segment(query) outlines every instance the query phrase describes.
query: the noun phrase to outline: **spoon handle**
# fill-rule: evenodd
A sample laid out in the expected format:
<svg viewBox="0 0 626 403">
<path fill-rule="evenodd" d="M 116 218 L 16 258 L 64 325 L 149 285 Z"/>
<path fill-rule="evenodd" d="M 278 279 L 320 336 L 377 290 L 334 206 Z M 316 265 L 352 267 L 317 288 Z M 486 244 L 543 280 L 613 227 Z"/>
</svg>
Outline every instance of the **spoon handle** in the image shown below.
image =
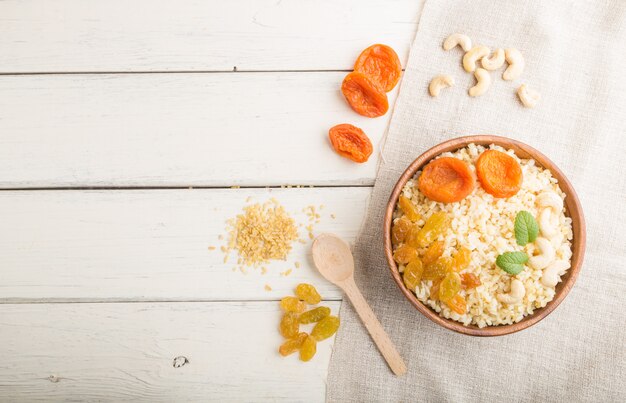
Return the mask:
<svg viewBox="0 0 626 403">
<path fill-rule="evenodd" d="M 341 284 L 343 289 L 352 303 L 354 307 L 378 348 L 393 372 L 398 376 L 405 374 L 407 370 L 405 363 L 379 321 L 378 320 L 365 299 L 356 285 L 353 278 L 351 278 Z"/>
</svg>

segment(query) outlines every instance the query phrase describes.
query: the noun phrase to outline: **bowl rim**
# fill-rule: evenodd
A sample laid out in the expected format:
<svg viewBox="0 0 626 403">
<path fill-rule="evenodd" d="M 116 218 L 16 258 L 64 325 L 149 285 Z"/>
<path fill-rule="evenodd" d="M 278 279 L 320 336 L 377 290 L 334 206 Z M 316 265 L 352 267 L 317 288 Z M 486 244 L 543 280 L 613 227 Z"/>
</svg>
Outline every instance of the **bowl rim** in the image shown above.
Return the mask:
<svg viewBox="0 0 626 403">
<path fill-rule="evenodd" d="M 571 183 L 559 168 L 543 154 L 534 148 L 520 141 L 501 136 L 491 135 L 472 135 L 454 138 L 435 145 L 424 152 L 411 163 L 402 174 L 396 183 L 391 193 L 386 209 L 383 222 L 383 238 L 385 254 L 391 274 L 396 284 L 407 299 L 418 311 L 435 323 L 445 328 L 465 335 L 485 337 L 500 336 L 514 333 L 530 327 L 542 320 L 557 308 L 566 297 L 576 281 L 582 265 L 586 246 L 586 226 L 581 204 Z M 525 317 L 519 322 L 507 325 L 489 326 L 482 328 L 472 325 L 466 326 L 459 322 L 445 318 L 417 299 L 416 295 L 404 285 L 393 256 L 390 233 L 393 214 L 399 197 L 406 182 L 415 175 L 418 170 L 437 156 L 446 151 L 454 151 L 465 147 L 471 143 L 482 145 L 496 144 L 507 149 L 513 149 L 519 158 L 533 158 L 539 166 L 549 169 L 554 177 L 558 179 L 558 185 L 566 195 L 565 202 L 566 214 L 572 218 L 572 226 L 573 232 L 571 266 L 565 275 L 565 280 L 557 284 L 554 298 L 544 307 L 535 310 L 533 314 Z"/>
</svg>

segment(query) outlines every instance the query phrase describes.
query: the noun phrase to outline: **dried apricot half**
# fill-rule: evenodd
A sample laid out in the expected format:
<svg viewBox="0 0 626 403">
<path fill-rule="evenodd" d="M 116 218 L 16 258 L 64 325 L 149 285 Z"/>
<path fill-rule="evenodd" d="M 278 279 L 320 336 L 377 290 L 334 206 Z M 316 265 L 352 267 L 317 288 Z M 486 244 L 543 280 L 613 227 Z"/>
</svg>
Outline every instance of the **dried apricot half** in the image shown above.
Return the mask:
<svg viewBox="0 0 626 403">
<path fill-rule="evenodd" d="M 518 162 L 511 156 L 503 152 L 496 150 L 487 150 L 480 155 L 476 163 L 476 170 L 478 178 L 486 192 L 498 198 L 505 198 L 513 196 L 520 190 L 522 182 L 522 171 Z"/>
<path fill-rule="evenodd" d="M 333 127 L 329 130 L 329 138 L 332 146 L 338 154 L 351 160 L 358 163 L 366 162 L 369 158 L 373 151 L 373 147 L 371 142 L 365 133 L 361 129 L 350 124 L 340 124 Z"/>
<path fill-rule="evenodd" d="M 445 203 L 457 202 L 461 200 L 471 193 L 475 185 L 475 180 L 468 164 L 460 159 L 449 157 L 442 157 L 429 162 L 424 168 L 419 178 L 418 183 L 419 190 L 427 197 L 432 200 Z"/>
<path fill-rule="evenodd" d="M 363 73 L 355 72 L 350 72 L 344 79 L 341 90 L 348 103 L 354 111 L 363 116 L 370 117 L 378 117 L 384 115 L 388 109 L 388 100 L 383 88 Z"/>
<path fill-rule="evenodd" d="M 395 51 L 388 46 L 380 44 L 376 44 L 367 48 L 360 54 L 355 63 L 353 70 L 365 74 L 377 83 L 387 92 L 391 91 L 396 85 L 400 78 L 402 70 L 400 61 Z"/>
</svg>

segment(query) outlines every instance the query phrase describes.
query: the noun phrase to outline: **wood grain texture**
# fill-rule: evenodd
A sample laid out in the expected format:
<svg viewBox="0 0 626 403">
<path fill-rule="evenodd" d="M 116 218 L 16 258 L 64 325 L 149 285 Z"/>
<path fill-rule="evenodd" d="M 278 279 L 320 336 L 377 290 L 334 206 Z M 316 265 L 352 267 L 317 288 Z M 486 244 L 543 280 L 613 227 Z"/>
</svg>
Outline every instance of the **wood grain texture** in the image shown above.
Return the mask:
<svg viewBox="0 0 626 403">
<path fill-rule="evenodd" d="M 391 115 L 373 119 L 359 116 L 349 108 L 339 89 L 345 73 L 330 73 L 251 73 L 181 74 L 0 76 L 0 179 L 0 188 L 135 186 L 224 186 L 238 185 L 259 186 L 290 184 L 372 185 L 375 175 L 378 147 Z M 338 156 L 331 148 L 327 130 L 338 123 L 351 123 L 362 128 L 373 141 L 375 152 L 368 163 L 358 164 Z M 393 104 L 397 89 L 389 95 Z"/>
<path fill-rule="evenodd" d="M 0 209 L 2 216 L 0 267 L 0 301 L 169 301 L 276 300 L 291 292 L 298 282 L 309 282 L 317 286 L 324 299 L 341 299 L 340 291 L 322 278 L 312 264 L 310 256 L 310 240 L 305 227 L 298 230 L 306 244 L 295 243 L 287 261 L 274 261 L 267 265 L 267 274 L 262 275 L 260 269 L 247 269 L 248 275 L 231 270 L 237 266 L 234 253 L 228 263 L 224 263 L 218 236 L 225 233 L 226 220 L 240 214 L 249 196 L 250 203 L 265 202 L 274 196 L 298 222 L 306 226 L 309 222 L 302 209 L 309 205 L 324 206 L 320 213 L 320 224 L 314 224 L 314 233 L 335 232 L 351 243 L 356 237 L 370 192 L 369 188 L 308 188 L 304 189 L 233 189 L 89 191 L 34 191 L 0 192 Z M 279 274 L 293 268 L 289 277 Z M 273 289 L 270 293 L 263 288 L 268 283 Z M 295 262 L 300 262 L 301 268 L 295 268 Z M 216 246 L 216 250 L 208 250 L 208 246 Z"/>
<path fill-rule="evenodd" d="M 331 0 L 307 1 L 257 0 L 206 1 L 184 0 L 110 0 L 105 2 L 94 0 L 27 1 L 5 0 L 0 3 L 0 73 L 31 72 L 115 72 L 138 71 L 232 71 L 235 67 L 239 70 L 349 70 L 361 50 L 374 43 L 384 43 L 394 48 L 404 63 L 415 32 L 422 1 L 406 0 L 351 0 L 338 2 Z"/>
<path fill-rule="evenodd" d="M 280 357 L 277 350 L 282 339 L 276 329 L 281 315 L 276 302 L 229 302 L 218 303 L 23 304 L 0 304 L 0 344 L 4 353 L 0 364 L 0 391 L 3 402 L 24 401 L 164 401 L 265 401 L 324 402 L 326 372 L 334 339 L 318 343 L 316 356 L 308 363 L 299 362 L 297 354 L 284 358 Z M 336 315 L 340 302 L 325 302 Z M 174 360 L 177 356 L 179 364 L 189 361 L 175 369 Z"/>
<path fill-rule="evenodd" d="M 385 253 L 392 276 L 401 291 L 413 306 L 425 316 L 439 325 L 462 334 L 484 337 L 501 336 L 514 333 L 525 329 L 539 322 L 553 311 L 565 298 L 575 283 L 581 268 L 584 257 L 586 245 L 586 225 L 582 208 L 574 188 L 562 171 L 542 153 L 530 146 L 519 141 L 504 137 L 491 135 L 475 135 L 456 138 L 443 142 L 426 151 L 410 164 L 400 177 L 391 194 L 385 213 L 383 225 L 383 232 Z M 428 162 L 443 152 L 454 151 L 466 146 L 471 143 L 485 145 L 495 144 L 514 151 L 518 157 L 527 159 L 531 158 L 535 160 L 537 165 L 549 169 L 558 182 L 559 186 L 566 196 L 565 201 L 565 214 L 572 219 L 573 234 L 571 267 L 561 278 L 561 282 L 557 284 L 554 299 L 543 308 L 535 310 L 533 314 L 525 317 L 519 322 L 513 324 L 481 328 L 474 325 L 465 326 L 458 322 L 443 317 L 418 300 L 414 293 L 405 286 L 393 257 L 391 237 L 391 227 L 393 219 L 393 213 L 400 194 L 407 181 Z"/>
</svg>

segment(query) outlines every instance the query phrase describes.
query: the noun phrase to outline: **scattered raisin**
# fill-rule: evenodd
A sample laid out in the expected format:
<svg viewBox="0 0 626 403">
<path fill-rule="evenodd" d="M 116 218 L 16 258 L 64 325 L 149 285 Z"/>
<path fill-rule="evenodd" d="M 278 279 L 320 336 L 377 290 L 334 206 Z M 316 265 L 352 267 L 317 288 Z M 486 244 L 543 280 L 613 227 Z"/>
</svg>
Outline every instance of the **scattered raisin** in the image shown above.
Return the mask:
<svg viewBox="0 0 626 403">
<path fill-rule="evenodd" d="M 406 287 L 411 291 L 415 292 L 417 286 L 420 284 L 424 270 L 423 264 L 420 259 L 415 259 L 410 262 L 405 268 L 403 275 L 403 281 Z"/>
<path fill-rule="evenodd" d="M 471 273 L 463 273 L 462 275 L 461 273 L 462 288 L 467 289 L 471 289 L 479 286 L 481 283 L 480 279 L 475 274 Z"/>
<path fill-rule="evenodd" d="M 292 296 L 288 296 L 281 299 L 280 304 L 281 308 L 286 312 L 292 312 L 299 313 L 303 312 L 306 308 L 305 304 L 297 298 Z"/>
<path fill-rule="evenodd" d="M 279 348 L 279 353 L 283 356 L 287 356 L 291 354 L 300 349 L 304 341 L 308 337 L 307 333 L 300 332 L 297 336 L 286 340 Z"/>
<path fill-rule="evenodd" d="M 403 216 L 395 222 L 392 228 L 392 241 L 393 245 L 397 245 L 405 240 L 408 233 L 412 228 L 412 224 L 407 217 Z"/>
<path fill-rule="evenodd" d="M 403 195 L 400 195 L 398 204 L 400 208 L 407 218 L 413 222 L 418 221 L 421 217 L 417 210 L 416 206 L 411 202 L 411 200 Z"/>
<path fill-rule="evenodd" d="M 330 308 L 322 306 L 323 307 L 318 307 L 303 313 L 299 316 L 299 320 L 301 324 L 307 324 L 317 322 L 326 317 L 329 316 L 331 311 Z"/>
<path fill-rule="evenodd" d="M 330 337 L 336 332 L 340 324 L 339 318 L 335 316 L 327 316 L 316 324 L 311 333 L 311 336 L 317 341 L 321 341 Z"/>
<path fill-rule="evenodd" d="M 451 266 L 450 268 L 452 271 L 459 272 L 467 268 L 471 260 L 471 253 L 469 249 L 465 247 L 460 247 L 455 254 L 452 260 Z"/>
<path fill-rule="evenodd" d="M 459 294 L 456 294 L 452 299 L 446 302 L 450 309 L 455 312 L 461 315 L 466 313 L 467 308 L 465 299 Z"/>
<path fill-rule="evenodd" d="M 396 249 L 393 256 L 395 261 L 400 264 L 408 264 L 409 262 L 418 258 L 418 254 L 417 250 L 413 247 L 406 245 L 402 245 Z"/>
<path fill-rule="evenodd" d="M 442 279 L 446 274 L 449 270 L 451 258 L 447 257 L 441 257 L 425 267 L 423 275 L 423 279 L 428 280 L 435 280 Z"/>
<path fill-rule="evenodd" d="M 299 325 L 298 314 L 291 312 L 286 312 L 283 316 L 280 323 L 279 329 L 282 336 L 286 338 L 291 338 L 297 335 L 299 331 Z"/>
<path fill-rule="evenodd" d="M 316 341 L 311 335 L 307 335 L 302 344 L 300 348 L 300 360 L 305 362 L 312 359 L 316 352 Z"/>
<path fill-rule="evenodd" d="M 447 302 L 451 300 L 455 295 L 457 295 L 461 288 L 461 278 L 459 274 L 455 272 L 449 272 L 442 281 L 440 287 L 439 296 L 442 301 Z"/>
<path fill-rule="evenodd" d="M 425 247 L 429 245 L 449 229 L 451 220 L 445 212 L 439 211 L 431 215 L 425 223 L 418 235 L 418 241 L 421 247 Z"/>
<path fill-rule="evenodd" d="M 444 241 L 434 241 L 430 246 L 424 254 L 422 258 L 422 261 L 424 265 L 430 264 L 436 261 L 443 254 L 444 248 Z"/>
<path fill-rule="evenodd" d="M 321 297 L 313 285 L 304 283 L 302 283 L 297 285 L 295 292 L 296 296 L 307 303 L 313 305 L 317 304 L 321 301 Z"/>
</svg>

